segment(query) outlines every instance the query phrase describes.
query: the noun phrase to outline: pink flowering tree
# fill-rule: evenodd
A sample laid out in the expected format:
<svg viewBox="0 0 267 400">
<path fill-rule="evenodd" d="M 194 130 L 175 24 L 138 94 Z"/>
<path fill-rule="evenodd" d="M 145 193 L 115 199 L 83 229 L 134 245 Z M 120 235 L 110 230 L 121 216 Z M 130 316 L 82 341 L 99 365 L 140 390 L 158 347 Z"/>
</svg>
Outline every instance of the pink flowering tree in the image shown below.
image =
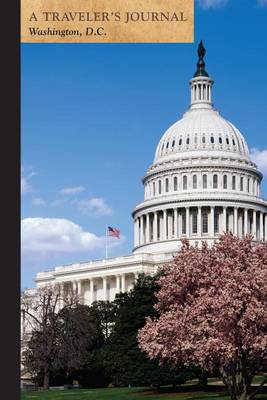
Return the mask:
<svg viewBox="0 0 267 400">
<path fill-rule="evenodd" d="M 152 359 L 157 359 L 162 363 L 167 361 L 177 365 L 182 363 L 186 365 L 199 365 L 202 369 L 210 372 L 215 369 L 219 370 L 232 400 L 249 400 L 255 396 L 256 390 L 252 390 L 251 385 L 253 377 L 256 373 L 266 370 L 267 362 L 267 242 L 253 245 L 251 236 L 241 239 L 229 234 L 224 234 L 210 249 L 204 241 L 201 248 L 189 246 L 188 241 L 184 240 L 180 251 L 172 264 L 163 267 L 163 274 L 159 281 L 160 289 L 157 295 L 158 302 L 155 306 L 161 316 L 155 319 L 147 318 L 146 325 L 139 331 L 138 338 L 140 347 Z"/>
</svg>

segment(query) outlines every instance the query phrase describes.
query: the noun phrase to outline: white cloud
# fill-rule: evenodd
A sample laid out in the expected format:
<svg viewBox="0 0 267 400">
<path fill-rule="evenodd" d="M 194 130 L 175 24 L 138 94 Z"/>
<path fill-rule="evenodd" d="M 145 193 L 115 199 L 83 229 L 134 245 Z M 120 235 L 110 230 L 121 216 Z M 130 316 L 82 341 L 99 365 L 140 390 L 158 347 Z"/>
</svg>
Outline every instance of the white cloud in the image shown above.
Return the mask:
<svg viewBox="0 0 267 400">
<path fill-rule="evenodd" d="M 81 186 L 77 186 L 79 187 L 74 187 L 64 188 L 60 190 L 60 194 L 65 195 L 75 195 L 80 193 L 84 191 L 85 191 L 85 187 Z"/>
<path fill-rule="evenodd" d="M 22 220 L 21 228 L 22 244 L 22 252 L 38 252 L 42 253 L 53 252 L 59 253 L 72 252 L 84 250 L 89 250 L 96 247 L 102 247 L 103 245 L 104 238 L 98 237 L 94 234 L 83 230 L 82 227 L 67 219 L 55 218 L 26 218 Z"/>
<path fill-rule="evenodd" d="M 29 168 L 27 169 L 26 168 L 22 166 L 21 169 L 21 194 L 23 195 L 27 193 L 29 193 L 33 191 L 33 188 L 31 184 L 30 183 L 30 179 L 37 174 Z M 26 171 L 28 170 L 28 172 Z"/>
<path fill-rule="evenodd" d="M 35 206 L 46 206 L 46 203 L 44 199 L 38 197 L 34 197 L 32 200 L 32 204 Z"/>
<path fill-rule="evenodd" d="M 21 194 L 23 195 L 31 191 L 32 189 L 30 184 L 29 183 L 27 178 L 22 176 L 21 179 Z"/>
<path fill-rule="evenodd" d="M 228 2 L 228 0 L 198 0 L 198 5 L 203 9 L 217 8 L 224 7 Z"/>
<path fill-rule="evenodd" d="M 256 163 L 260 171 L 265 175 L 267 175 L 267 149 L 261 150 L 260 150 L 256 148 L 252 148 L 250 152 L 251 159 Z"/>
<path fill-rule="evenodd" d="M 76 199 L 72 202 L 77 205 L 79 210 L 85 214 L 91 216 L 100 216 L 111 215 L 112 213 L 112 208 L 106 203 L 105 199 L 101 198 L 90 198 L 92 199 L 84 200 L 78 200 Z"/>
</svg>

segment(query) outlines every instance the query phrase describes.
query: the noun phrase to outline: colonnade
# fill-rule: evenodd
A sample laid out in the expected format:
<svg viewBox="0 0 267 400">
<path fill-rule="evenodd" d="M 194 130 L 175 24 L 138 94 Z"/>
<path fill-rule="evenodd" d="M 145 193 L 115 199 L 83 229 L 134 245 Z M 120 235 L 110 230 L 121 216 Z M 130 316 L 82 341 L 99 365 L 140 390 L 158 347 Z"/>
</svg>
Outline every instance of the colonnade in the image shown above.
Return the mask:
<svg viewBox="0 0 267 400">
<path fill-rule="evenodd" d="M 138 277 L 138 273 L 120 273 L 122 274 L 110 275 L 101 275 L 96 277 L 74 280 L 59 282 L 60 287 L 60 291 L 62 295 L 62 299 L 70 293 L 78 295 L 82 303 L 88 304 L 92 304 L 96 300 L 108 301 L 112 301 L 117 293 L 124 292 L 132 288 L 134 281 Z"/>
<path fill-rule="evenodd" d="M 254 209 L 239 207 L 215 206 L 187 206 L 189 207 L 171 208 L 147 213 L 135 218 L 134 225 L 134 233 L 135 247 L 150 243 L 184 237 L 214 238 L 215 236 L 224 232 L 231 232 L 238 237 L 242 237 L 248 234 L 252 234 L 255 240 L 267 240 L 267 214 Z"/>
</svg>

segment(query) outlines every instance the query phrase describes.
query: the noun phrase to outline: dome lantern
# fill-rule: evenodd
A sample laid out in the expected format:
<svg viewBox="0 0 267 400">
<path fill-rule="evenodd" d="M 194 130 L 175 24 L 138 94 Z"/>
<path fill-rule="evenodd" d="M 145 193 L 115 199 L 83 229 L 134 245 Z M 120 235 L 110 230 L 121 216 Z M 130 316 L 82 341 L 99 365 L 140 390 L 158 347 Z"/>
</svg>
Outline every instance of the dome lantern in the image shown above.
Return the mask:
<svg viewBox="0 0 267 400">
<path fill-rule="evenodd" d="M 200 108 L 212 108 L 211 93 L 212 89 L 213 81 L 209 76 L 209 75 L 205 69 L 205 64 L 204 57 L 206 53 L 202 40 L 201 40 L 198 47 L 198 55 L 197 70 L 194 76 L 190 82 L 191 90 L 191 109 Z"/>
</svg>

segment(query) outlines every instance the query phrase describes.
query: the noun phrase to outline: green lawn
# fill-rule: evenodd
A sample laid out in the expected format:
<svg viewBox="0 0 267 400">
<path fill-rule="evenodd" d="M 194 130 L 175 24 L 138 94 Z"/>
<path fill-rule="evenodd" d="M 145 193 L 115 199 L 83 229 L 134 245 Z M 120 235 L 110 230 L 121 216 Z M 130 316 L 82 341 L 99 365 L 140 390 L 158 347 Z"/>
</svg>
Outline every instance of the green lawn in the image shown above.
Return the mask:
<svg viewBox="0 0 267 400">
<path fill-rule="evenodd" d="M 224 394 L 226 393 L 216 392 L 204 392 L 187 390 L 185 387 L 182 392 L 170 393 L 172 392 L 165 392 L 158 393 L 149 389 L 139 388 L 110 388 L 106 389 L 95 389 L 87 390 L 83 389 L 63 390 L 65 391 L 55 390 L 35 392 L 23 392 L 21 399 L 24 400 L 108 400 L 146 400 L 170 400 L 174 399 L 185 400 L 195 399 L 204 400 L 210 400 L 214 399 L 223 400 L 227 400 L 230 398 Z M 257 400 L 267 400 L 267 394 L 257 396 Z"/>
</svg>

